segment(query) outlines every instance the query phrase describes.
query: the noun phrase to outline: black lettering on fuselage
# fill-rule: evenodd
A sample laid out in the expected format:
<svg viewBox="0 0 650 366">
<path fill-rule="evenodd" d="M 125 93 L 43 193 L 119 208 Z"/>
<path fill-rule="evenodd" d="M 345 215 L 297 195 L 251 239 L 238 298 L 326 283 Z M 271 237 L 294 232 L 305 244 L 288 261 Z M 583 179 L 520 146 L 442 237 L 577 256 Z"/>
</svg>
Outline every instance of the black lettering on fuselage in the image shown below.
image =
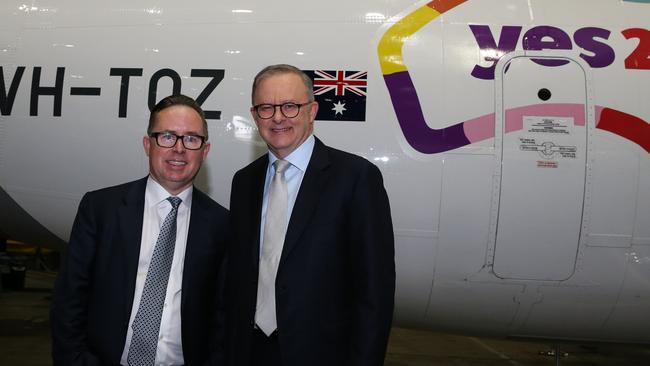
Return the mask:
<svg viewBox="0 0 650 366">
<path fill-rule="evenodd" d="M 171 69 L 161 69 L 154 73 L 151 78 L 149 84 L 149 91 L 148 102 L 149 110 L 153 109 L 157 102 L 157 91 L 158 83 L 162 77 L 169 77 L 172 81 L 172 94 L 180 94 L 181 90 L 181 79 L 179 74 L 175 71 Z"/>
<path fill-rule="evenodd" d="M 203 90 L 196 98 L 196 102 L 201 106 L 210 95 L 224 78 L 225 71 L 222 69 L 191 69 L 191 77 L 208 77 L 212 78 Z M 219 120 L 221 116 L 221 111 L 215 110 L 205 110 L 204 108 L 204 112 L 206 119 L 212 119 Z"/>
<path fill-rule="evenodd" d="M 127 114 L 128 96 L 130 77 L 133 76 L 137 76 L 139 77 L 143 75 L 143 68 L 110 68 L 110 76 L 121 76 L 120 85 L 119 109 L 118 114 L 118 118 L 126 118 Z"/>
<path fill-rule="evenodd" d="M 44 71 L 41 66 L 33 67 L 30 95 L 30 116 L 38 116 L 40 96 L 53 96 L 53 116 L 60 117 L 62 113 L 62 105 L 65 71 L 66 67 L 57 67 L 54 86 L 42 85 L 41 76 Z M 7 67 L 0 66 L 0 109 L 1 115 L 11 115 L 20 86 L 27 66 L 16 66 L 13 76 L 4 74 Z M 143 77 L 144 68 L 110 68 L 109 75 L 120 77 L 120 88 L 118 104 L 118 118 L 127 118 L 130 83 L 132 77 Z M 147 102 L 149 109 L 152 109 L 157 101 L 158 90 L 160 80 L 166 77 L 171 79 L 171 93 L 164 94 L 180 94 L 182 87 L 182 79 L 178 72 L 168 67 L 157 71 L 150 77 Z M 225 73 L 225 69 L 191 69 L 190 76 L 194 78 L 210 78 L 201 92 L 195 98 L 198 104 L 202 106 L 223 80 Z M 101 87 L 93 86 L 72 86 L 70 90 L 70 96 L 102 96 Z M 206 119 L 221 120 L 221 110 L 204 110 Z"/>
<path fill-rule="evenodd" d="M 65 67 L 57 67 L 55 85 L 52 87 L 45 87 L 40 85 L 41 67 L 34 67 L 33 69 L 30 104 L 30 116 L 38 116 L 38 102 L 40 96 L 48 96 L 46 95 L 54 96 L 53 109 L 53 116 L 61 116 L 63 87 L 63 82 L 65 71 Z"/>
<path fill-rule="evenodd" d="M 0 66 L 0 111 L 2 115 L 10 115 L 12 110 L 18 88 L 23 74 L 25 70 L 24 66 L 17 67 L 8 91 L 5 85 L 4 76 L 4 68 Z"/>
</svg>

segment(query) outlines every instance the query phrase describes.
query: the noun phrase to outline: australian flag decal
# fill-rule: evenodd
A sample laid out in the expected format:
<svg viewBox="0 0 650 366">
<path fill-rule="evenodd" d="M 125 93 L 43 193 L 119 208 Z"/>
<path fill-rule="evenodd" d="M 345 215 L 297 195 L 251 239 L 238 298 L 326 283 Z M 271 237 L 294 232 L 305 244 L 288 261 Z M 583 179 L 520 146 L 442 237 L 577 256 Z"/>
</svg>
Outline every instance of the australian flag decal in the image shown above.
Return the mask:
<svg viewBox="0 0 650 366">
<path fill-rule="evenodd" d="M 365 121 L 367 86 L 367 71 L 319 70 L 302 70 L 312 79 L 314 86 L 314 95 L 315 99 L 319 104 L 319 109 L 315 120 L 344 121 Z"/>
</svg>

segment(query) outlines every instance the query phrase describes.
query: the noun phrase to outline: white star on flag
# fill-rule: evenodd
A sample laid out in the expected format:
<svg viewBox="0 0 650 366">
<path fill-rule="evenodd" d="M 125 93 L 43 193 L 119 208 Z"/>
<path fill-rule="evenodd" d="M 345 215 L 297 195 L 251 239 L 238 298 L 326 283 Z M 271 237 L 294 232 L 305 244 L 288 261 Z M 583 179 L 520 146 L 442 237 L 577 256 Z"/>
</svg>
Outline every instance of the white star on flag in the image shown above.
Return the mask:
<svg viewBox="0 0 650 366">
<path fill-rule="evenodd" d="M 346 109 L 345 107 L 345 103 L 341 103 L 339 100 L 338 102 L 333 104 L 335 106 L 331 109 L 335 111 L 335 115 L 337 114 L 341 114 L 341 116 Z"/>
</svg>

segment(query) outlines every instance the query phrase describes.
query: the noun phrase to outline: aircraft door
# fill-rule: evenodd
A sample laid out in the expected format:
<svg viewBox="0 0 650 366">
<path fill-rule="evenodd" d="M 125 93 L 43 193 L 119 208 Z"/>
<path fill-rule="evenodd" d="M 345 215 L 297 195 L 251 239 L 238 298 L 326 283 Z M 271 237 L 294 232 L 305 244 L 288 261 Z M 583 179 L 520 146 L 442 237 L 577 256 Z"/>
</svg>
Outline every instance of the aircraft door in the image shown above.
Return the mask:
<svg viewBox="0 0 650 366">
<path fill-rule="evenodd" d="M 587 141 L 589 125 L 587 115 L 587 81 L 582 65 L 568 58 L 554 59 L 522 56 L 513 58 L 503 67 L 501 99 L 501 111 L 497 115 L 497 149 L 501 141 L 501 163 L 493 265 L 494 272 L 499 278 L 536 280 L 566 280 L 573 275 L 581 235 L 586 181 Z"/>
</svg>

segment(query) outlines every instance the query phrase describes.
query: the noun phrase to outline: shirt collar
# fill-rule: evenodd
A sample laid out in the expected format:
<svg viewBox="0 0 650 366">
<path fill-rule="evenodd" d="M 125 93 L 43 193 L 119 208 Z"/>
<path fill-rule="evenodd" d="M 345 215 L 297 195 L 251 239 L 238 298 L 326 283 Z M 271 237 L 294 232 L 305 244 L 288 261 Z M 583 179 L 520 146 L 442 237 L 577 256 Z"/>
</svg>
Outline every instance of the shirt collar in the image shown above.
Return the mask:
<svg viewBox="0 0 650 366">
<path fill-rule="evenodd" d="M 149 176 L 147 180 L 146 191 L 145 190 L 146 200 L 150 206 L 154 206 L 159 204 L 167 199 L 171 195 L 163 187 L 150 176 Z M 181 204 L 190 207 L 191 203 L 192 196 L 193 190 L 193 184 L 175 196 L 181 198 L 182 202 Z"/>
<path fill-rule="evenodd" d="M 293 166 L 299 169 L 304 173 L 306 170 L 314 148 L 315 144 L 315 139 L 312 133 L 299 147 L 298 147 L 286 157 L 283 159 L 289 162 Z M 269 150 L 269 167 L 272 167 L 273 163 L 279 159 Z"/>
</svg>

